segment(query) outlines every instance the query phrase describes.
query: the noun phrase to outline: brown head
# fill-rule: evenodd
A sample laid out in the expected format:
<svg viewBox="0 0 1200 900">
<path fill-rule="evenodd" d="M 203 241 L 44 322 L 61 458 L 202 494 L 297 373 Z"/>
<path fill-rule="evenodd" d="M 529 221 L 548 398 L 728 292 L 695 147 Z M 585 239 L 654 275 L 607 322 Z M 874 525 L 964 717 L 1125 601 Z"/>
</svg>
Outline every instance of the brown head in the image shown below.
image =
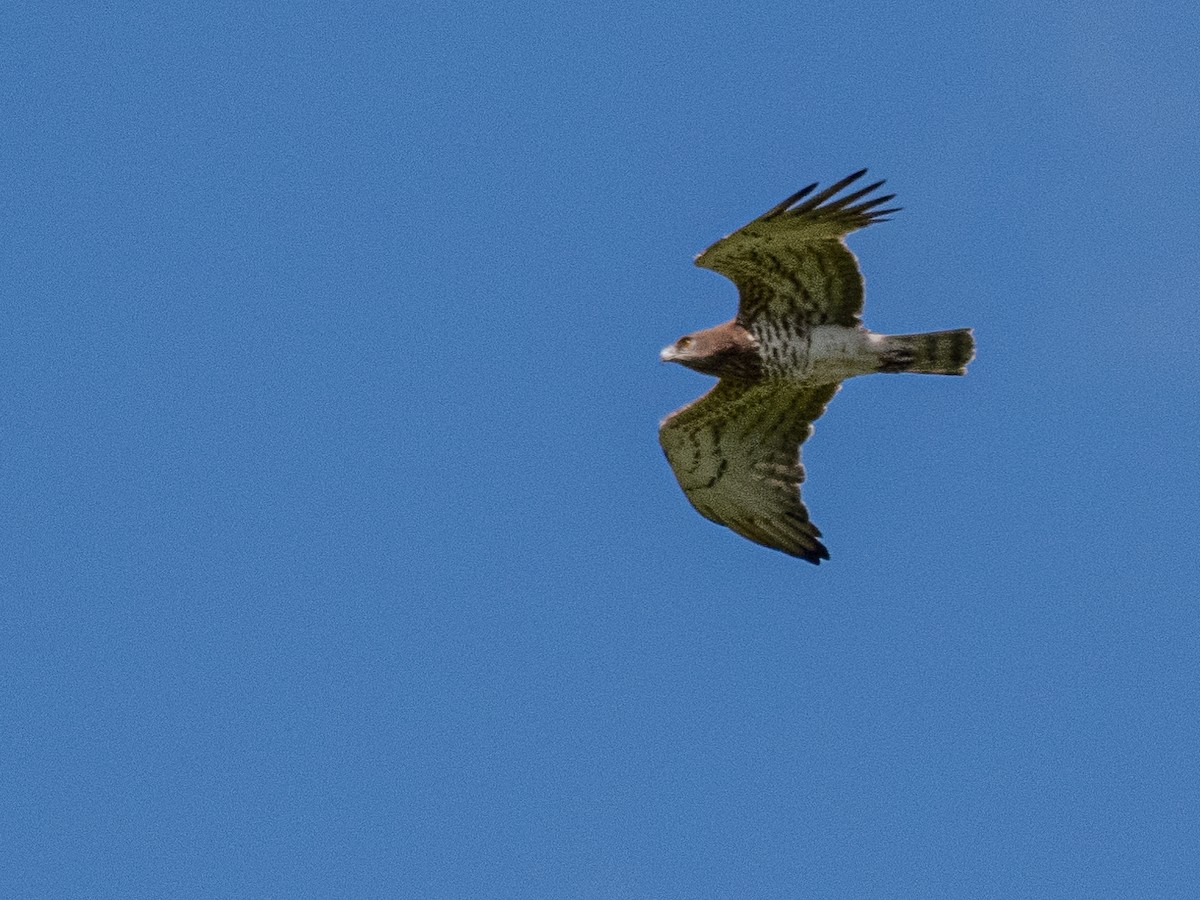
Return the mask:
<svg viewBox="0 0 1200 900">
<path fill-rule="evenodd" d="M 711 328 L 685 335 L 661 351 L 660 356 L 661 361 L 677 362 L 699 372 L 720 377 L 755 378 L 760 374 L 761 364 L 756 341 L 749 331 L 733 320 Z"/>
</svg>

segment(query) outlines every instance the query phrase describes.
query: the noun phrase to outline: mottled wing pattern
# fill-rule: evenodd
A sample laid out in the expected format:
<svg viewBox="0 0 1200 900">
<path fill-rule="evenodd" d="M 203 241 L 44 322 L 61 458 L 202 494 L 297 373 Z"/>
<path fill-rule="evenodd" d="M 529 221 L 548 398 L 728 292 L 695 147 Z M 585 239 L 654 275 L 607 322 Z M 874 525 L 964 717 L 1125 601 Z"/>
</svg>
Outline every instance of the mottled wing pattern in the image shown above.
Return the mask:
<svg viewBox="0 0 1200 900">
<path fill-rule="evenodd" d="M 798 450 L 840 385 L 832 384 L 804 386 L 777 382 L 750 383 L 724 379 L 703 397 L 666 418 L 660 428 L 660 442 L 686 496 L 699 513 L 748 539 L 814 563 L 830 557 L 801 499 L 799 488 L 805 477 Z"/>
<path fill-rule="evenodd" d="M 836 195 L 866 173 L 864 169 L 813 195 L 819 185 L 811 184 L 738 230 L 713 244 L 696 258 L 696 264 L 726 276 L 738 286 L 740 296 L 738 322 L 753 329 L 754 321 L 764 316 L 774 321 L 798 321 L 809 326 L 830 324 L 858 327 L 863 304 L 863 280 L 856 260 L 841 238 L 878 220 L 899 208 L 878 209 L 895 195 L 863 199 L 885 182 L 879 181 L 835 199 Z"/>
</svg>

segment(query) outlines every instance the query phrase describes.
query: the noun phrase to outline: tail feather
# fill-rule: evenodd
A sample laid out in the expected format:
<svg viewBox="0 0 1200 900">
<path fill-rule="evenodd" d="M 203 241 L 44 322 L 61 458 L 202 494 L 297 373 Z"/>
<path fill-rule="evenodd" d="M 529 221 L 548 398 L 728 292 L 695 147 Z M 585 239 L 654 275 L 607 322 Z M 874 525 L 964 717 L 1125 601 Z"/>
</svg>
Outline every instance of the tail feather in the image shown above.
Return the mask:
<svg viewBox="0 0 1200 900">
<path fill-rule="evenodd" d="M 968 364 L 975 356 L 975 344 L 971 328 L 917 334 L 885 336 L 881 350 L 879 372 L 905 372 L 952 375 L 964 375 Z"/>
</svg>

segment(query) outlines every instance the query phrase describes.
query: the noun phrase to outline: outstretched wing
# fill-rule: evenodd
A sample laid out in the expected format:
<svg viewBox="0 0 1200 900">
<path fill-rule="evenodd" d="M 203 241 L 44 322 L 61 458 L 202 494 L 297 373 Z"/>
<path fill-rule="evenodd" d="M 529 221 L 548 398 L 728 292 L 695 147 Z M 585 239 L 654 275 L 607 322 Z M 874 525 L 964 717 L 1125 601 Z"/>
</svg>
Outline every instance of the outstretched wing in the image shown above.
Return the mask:
<svg viewBox="0 0 1200 900">
<path fill-rule="evenodd" d="M 808 326 L 831 324 L 857 327 L 863 304 L 863 280 L 856 259 L 841 239 L 851 232 L 875 222 L 899 208 L 877 209 L 896 195 L 863 199 L 885 183 L 880 181 L 836 199 L 835 195 L 867 173 L 864 168 L 814 195 L 818 183 L 811 184 L 735 232 L 718 241 L 696 257 L 696 264 L 729 277 L 739 288 L 738 322 L 750 328 L 762 316 L 776 322 L 799 322 Z"/>
<path fill-rule="evenodd" d="M 755 542 L 816 564 L 830 557 L 800 497 L 799 488 L 805 477 L 798 449 L 811 433 L 814 422 L 840 387 L 839 383 L 804 386 L 784 383 L 721 381 L 700 399 L 668 416 L 659 428 L 660 442 L 686 496 L 699 513 Z"/>
</svg>

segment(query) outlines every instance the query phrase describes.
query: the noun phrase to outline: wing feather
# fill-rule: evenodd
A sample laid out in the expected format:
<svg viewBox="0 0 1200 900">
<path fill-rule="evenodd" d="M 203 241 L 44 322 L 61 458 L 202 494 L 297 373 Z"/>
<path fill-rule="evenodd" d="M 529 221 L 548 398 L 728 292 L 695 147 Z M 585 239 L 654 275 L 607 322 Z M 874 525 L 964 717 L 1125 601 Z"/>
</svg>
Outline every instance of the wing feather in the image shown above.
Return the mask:
<svg viewBox="0 0 1200 900">
<path fill-rule="evenodd" d="M 660 427 L 660 442 L 683 491 L 699 513 L 751 540 L 816 564 L 830 557 L 800 497 L 799 487 L 806 475 L 800 460 L 800 446 L 812 432 L 812 425 L 840 387 L 837 383 L 807 386 L 775 382 L 750 383 L 725 379 L 698 400 L 667 417 Z"/>
<path fill-rule="evenodd" d="M 836 199 L 837 195 L 867 173 L 865 168 L 814 194 L 819 184 L 811 184 L 730 235 L 716 242 L 696 257 L 696 264 L 729 277 L 739 288 L 739 322 L 753 330 L 760 318 L 774 323 L 797 322 L 807 326 L 830 324 L 858 327 L 863 304 L 863 279 L 856 259 L 843 241 L 844 236 L 898 211 L 899 207 L 877 208 L 894 198 L 894 193 L 865 199 L 884 184 L 882 180 Z"/>
</svg>

